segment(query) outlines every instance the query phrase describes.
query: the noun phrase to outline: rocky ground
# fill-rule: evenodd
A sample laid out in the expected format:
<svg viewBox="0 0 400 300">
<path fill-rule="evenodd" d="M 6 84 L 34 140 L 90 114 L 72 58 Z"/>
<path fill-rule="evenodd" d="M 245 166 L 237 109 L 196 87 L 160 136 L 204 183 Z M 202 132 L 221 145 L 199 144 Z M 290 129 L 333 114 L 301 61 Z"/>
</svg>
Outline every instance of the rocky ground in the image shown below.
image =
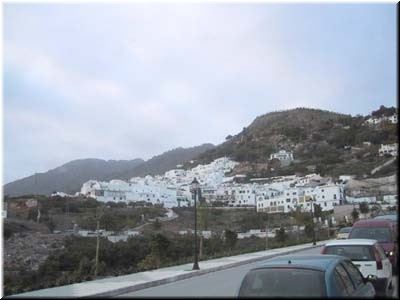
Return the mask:
<svg viewBox="0 0 400 300">
<path fill-rule="evenodd" d="M 346 189 L 348 194 L 354 196 L 369 196 L 374 194 L 378 195 L 383 194 L 381 195 L 388 194 L 397 194 L 397 175 L 391 175 L 391 176 L 376 178 L 372 178 L 361 180 L 355 180 L 353 179 L 348 181 L 346 185 Z"/>
<path fill-rule="evenodd" d="M 63 248 L 65 235 L 57 234 L 51 234 L 40 228 L 39 224 L 35 224 L 32 222 L 26 222 L 23 224 L 20 222 L 7 220 L 6 226 L 13 229 L 12 235 L 4 240 L 3 249 L 3 271 L 32 270 L 37 270 L 40 264 L 45 261 L 48 256 L 55 250 Z"/>
</svg>

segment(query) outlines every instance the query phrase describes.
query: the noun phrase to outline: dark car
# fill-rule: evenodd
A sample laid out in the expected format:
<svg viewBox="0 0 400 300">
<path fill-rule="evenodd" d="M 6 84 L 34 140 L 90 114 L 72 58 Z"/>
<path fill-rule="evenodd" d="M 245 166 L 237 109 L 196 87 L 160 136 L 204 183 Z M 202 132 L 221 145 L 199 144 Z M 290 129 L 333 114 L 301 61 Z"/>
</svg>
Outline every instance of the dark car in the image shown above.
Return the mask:
<svg viewBox="0 0 400 300">
<path fill-rule="evenodd" d="M 245 276 L 238 291 L 238 297 L 298 297 L 309 298 L 314 297 L 318 298 L 325 297 L 361 297 L 372 298 L 376 295 L 375 290 L 369 279 L 364 278 L 356 266 L 347 258 L 343 256 L 333 255 L 311 255 L 307 256 L 293 255 L 285 255 L 269 260 L 250 270 Z"/>
<path fill-rule="evenodd" d="M 393 270 L 397 272 L 398 250 L 396 229 L 396 225 L 392 222 L 387 220 L 371 219 L 367 219 L 365 220 L 361 220 L 354 223 L 351 231 L 348 238 L 351 239 L 357 238 L 368 239 L 373 239 L 377 240 L 384 250 L 386 255 L 392 263 Z"/>
</svg>

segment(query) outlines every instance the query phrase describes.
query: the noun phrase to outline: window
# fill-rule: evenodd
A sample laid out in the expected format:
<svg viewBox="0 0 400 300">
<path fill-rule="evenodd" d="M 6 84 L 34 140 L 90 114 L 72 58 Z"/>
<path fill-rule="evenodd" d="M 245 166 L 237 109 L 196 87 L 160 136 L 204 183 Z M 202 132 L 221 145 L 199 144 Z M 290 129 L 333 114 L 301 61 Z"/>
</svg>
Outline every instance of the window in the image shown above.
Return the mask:
<svg viewBox="0 0 400 300">
<path fill-rule="evenodd" d="M 389 243 L 393 241 L 391 233 L 389 228 L 369 228 L 355 227 L 351 232 L 349 236 L 349 238 L 357 238 L 374 239 L 378 241 L 379 242 L 389 242 Z"/>
<path fill-rule="evenodd" d="M 326 296 L 326 290 L 323 272 L 306 269 L 290 269 L 268 268 L 266 269 L 262 269 L 250 271 L 244 278 L 239 291 L 239 297 L 254 297 L 258 296 L 277 297 L 322 297 Z"/>
<path fill-rule="evenodd" d="M 338 199 L 337 198 L 336 194 L 334 194 L 333 197 L 334 200 Z"/>
<path fill-rule="evenodd" d="M 324 202 L 324 206 L 326 207 L 327 206 L 327 202 Z"/>
<path fill-rule="evenodd" d="M 357 288 L 361 285 L 363 284 L 363 278 L 359 270 L 350 262 L 343 262 L 344 265 L 346 269 L 350 275 L 352 280 L 354 284 Z"/>
<path fill-rule="evenodd" d="M 348 274 L 344 268 L 340 263 L 335 269 L 343 280 L 347 294 L 352 295 L 354 291 L 354 287 L 350 278 Z"/>
<path fill-rule="evenodd" d="M 292 202 L 291 201 L 290 198 L 287 198 L 286 201 L 288 203 Z"/>
<path fill-rule="evenodd" d="M 375 260 L 374 255 L 370 246 L 368 245 L 333 245 L 331 246 L 327 246 L 326 250 L 326 254 L 330 254 L 344 256 L 352 260 L 359 261 L 373 261 Z"/>
<path fill-rule="evenodd" d="M 348 295 L 346 291 L 345 282 L 344 284 L 343 279 L 340 275 L 336 269 L 335 268 L 332 279 L 333 285 L 338 292 L 339 292 L 339 295 L 344 296 Z"/>
</svg>

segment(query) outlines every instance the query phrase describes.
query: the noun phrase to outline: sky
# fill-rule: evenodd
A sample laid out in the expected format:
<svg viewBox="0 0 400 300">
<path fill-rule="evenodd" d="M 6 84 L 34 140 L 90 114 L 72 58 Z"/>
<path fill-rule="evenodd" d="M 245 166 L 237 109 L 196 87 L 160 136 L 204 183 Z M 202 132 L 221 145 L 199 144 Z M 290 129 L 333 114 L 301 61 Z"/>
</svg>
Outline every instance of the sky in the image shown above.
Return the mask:
<svg viewBox="0 0 400 300">
<path fill-rule="evenodd" d="M 91 158 L 110 159 L 147 159 L 178 147 L 191 147 L 205 143 L 221 144 L 228 135 L 237 134 L 258 116 L 274 111 L 302 107 L 316 108 L 354 115 L 366 115 L 382 106 L 396 106 L 396 3 L 375 4 L 361 3 L 306 4 L 246 3 L 139 3 L 103 4 L 55 3 L 39 4 L 3 3 L 3 182 L 7 183 L 37 173 L 44 172 L 75 159 Z"/>
</svg>

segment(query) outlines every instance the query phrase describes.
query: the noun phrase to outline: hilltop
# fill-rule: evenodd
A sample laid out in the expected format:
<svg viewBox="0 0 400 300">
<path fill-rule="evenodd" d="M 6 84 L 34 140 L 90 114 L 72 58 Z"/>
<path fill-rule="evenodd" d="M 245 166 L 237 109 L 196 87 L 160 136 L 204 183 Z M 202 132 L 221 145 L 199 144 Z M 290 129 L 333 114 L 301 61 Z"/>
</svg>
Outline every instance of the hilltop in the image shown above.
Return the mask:
<svg viewBox="0 0 400 300">
<path fill-rule="evenodd" d="M 378 151 L 380 144 L 388 144 L 398 142 L 397 124 L 392 124 L 386 121 L 374 126 L 368 125 L 365 121 L 369 116 L 351 116 L 323 110 L 303 108 L 298 108 L 284 111 L 273 112 L 257 117 L 250 125 L 234 136 L 228 136 L 225 142 L 215 148 L 205 152 L 198 157 L 198 163 L 207 163 L 220 156 L 227 156 L 242 163 L 235 172 L 244 172 L 250 177 L 264 177 L 297 173 L 317 172 L 323 175 L 337 176 L 343 174 L 368 175 L 372 169 L 384 163 L 388 158 L 378 156 Z M 292 164 L 286 167 L 280 167 L 279 162 L 269 160 L 271 154 L 281 150 L 292 151 L 295 159 Z M 381 169 L 377 175 L 393 174 L 396 169 L 393 165 Z M 376 112 L 372 112 L 373 117 L 377 115 L 382 108 Z"/>
<path fill-rule="evenodd" d="M 25 195 L 50 195 L 55 191 L 73 194 L 81 190 L 83 183 L 91 179 L 104 181 L 108 181 L 114 179 L 120 179 L 127 180 L 133 177 L 138 176 L 161 174 L 176 167 L 176 165 L 192 159 L 201 153 L 214 147 L 212 144 L 204 144 L 199 146 L 188 148 L 179 148 L 171 150 L 145 161 L 141 159 L 127 160 L 117 160 L 85 159 L 71 161 L 61 166 L 44 173 L 40 173 L 9 183 L 4 186 L 4 195 L 13 197 Z"/>
</svg>

